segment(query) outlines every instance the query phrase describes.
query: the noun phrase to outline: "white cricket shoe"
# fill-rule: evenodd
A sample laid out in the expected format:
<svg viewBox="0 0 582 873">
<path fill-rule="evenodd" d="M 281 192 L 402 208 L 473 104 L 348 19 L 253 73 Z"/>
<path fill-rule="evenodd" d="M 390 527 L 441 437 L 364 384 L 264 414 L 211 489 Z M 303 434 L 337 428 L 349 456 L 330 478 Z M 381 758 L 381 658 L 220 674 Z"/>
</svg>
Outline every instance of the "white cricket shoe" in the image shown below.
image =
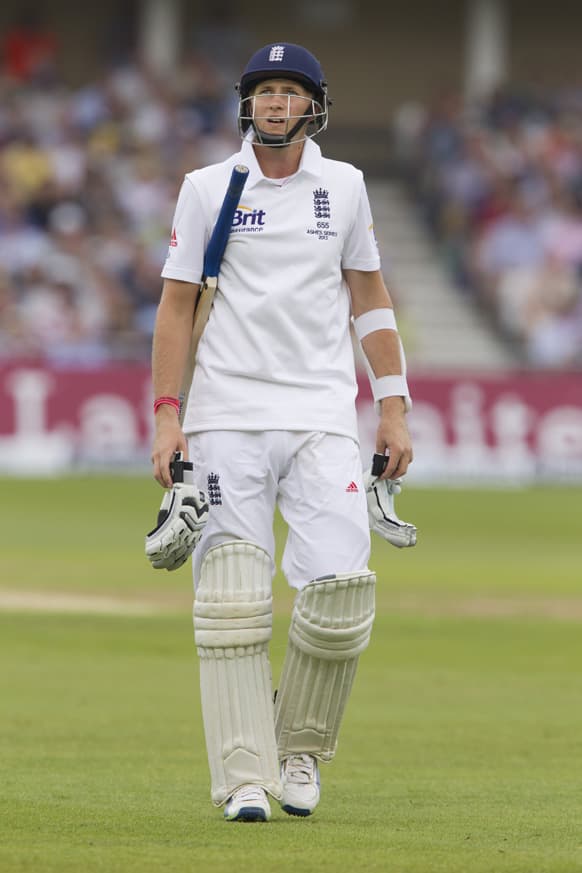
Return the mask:
<svg viewBox="0 0 582 873">
<path fill-rule="evenodd" d="M 266 793 L 261 786 L 250 784 L 245 784 L 236 789 L 227 801 L 224 811 L 224 818 L 228 821 L 261 822 L 268 821 L 272 815 Z"/>
<path fill-rule="evenodd" d="M 319 802 L 320 796 L 320 783 L 318 763 L 313 756 L 306 754 L 300 754 L 287 757 L 281 762 L 281 775 L 282 791 L 281 806 L 284 811 L 290 815 L 299 816 L 306 816 L 311 815 Z"/>
</svg>

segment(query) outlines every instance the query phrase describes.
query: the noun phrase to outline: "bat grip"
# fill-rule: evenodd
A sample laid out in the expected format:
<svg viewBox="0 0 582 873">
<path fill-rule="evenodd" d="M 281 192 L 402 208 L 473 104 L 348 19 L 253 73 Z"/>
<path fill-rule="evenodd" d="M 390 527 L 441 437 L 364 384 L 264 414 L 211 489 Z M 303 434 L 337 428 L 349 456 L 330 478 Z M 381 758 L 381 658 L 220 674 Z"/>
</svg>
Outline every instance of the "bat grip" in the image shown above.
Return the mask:
<svg viewBox="0 0 582 873">
<path fill-rule="evenodd" d="M 184 482 L 184 471 L 193 471 L 193 463 L 183 459 L 183 453 L 179 451 L 175 452 L 172 460 L 170 463 L 170 472 L 173 483 L 180 483 Z"/>
<path fill-rule="evenodd" d="M 378 453 L 374 453 L 372 463 L 371 470 L 372 476 L 379 477 L 385 470 L 389 460 L 389 457 L 390 456 Z"/>
<path fill-rule="evenodd" d="M 222 258 L 231 229 L 233 218 L 249 172 L 248 168 L 242 165 L 236 165 L 232 171 L 230 182 L 210 240 L 205 254 L 203 270 L 205 278 L 217 276 Z"/>
</svg>

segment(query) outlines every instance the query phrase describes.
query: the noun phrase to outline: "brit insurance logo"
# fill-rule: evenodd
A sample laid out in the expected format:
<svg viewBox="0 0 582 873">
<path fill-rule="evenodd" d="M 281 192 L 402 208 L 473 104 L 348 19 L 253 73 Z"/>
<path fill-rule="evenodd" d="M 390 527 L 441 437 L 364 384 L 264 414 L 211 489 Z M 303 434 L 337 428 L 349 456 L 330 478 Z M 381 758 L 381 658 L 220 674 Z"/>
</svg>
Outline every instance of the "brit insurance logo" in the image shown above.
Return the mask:
<svg viewBox="0 0 582 873">
<path fill-rule="evenodd" d="M 322 188 L 318 188 L 313 191 L 313 209 L 315 221 L 315 227 L 311 227 L 306 230 L 307 234 L 316 236 L 321 240 L 326 240 L 332 237 L 337 237 L 337 231 L 330 230 L 331 208 L 329 198 L 329 191 Z"/>
<path fill-rule="evenodd" d="M 266 212 L 262 209 L 255 209 L 239 204 L 234 214 L 231 230 L 232 233 L 255 233 L 264 231 Z"/>
</svg>

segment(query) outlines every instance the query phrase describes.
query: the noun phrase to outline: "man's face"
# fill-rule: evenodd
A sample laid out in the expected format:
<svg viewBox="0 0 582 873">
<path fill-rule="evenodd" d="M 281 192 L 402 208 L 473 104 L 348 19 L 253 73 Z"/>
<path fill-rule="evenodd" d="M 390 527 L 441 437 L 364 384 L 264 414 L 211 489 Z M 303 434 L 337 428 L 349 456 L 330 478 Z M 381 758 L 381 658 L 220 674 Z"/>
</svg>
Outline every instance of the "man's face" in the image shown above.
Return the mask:
<svg viewBox="0 0 582 873">
<path fill-rule="evenodd" d="M 288 133 L 302 116 L 312 116 L 313 112 L 312 96 L 308 90 L 299 83 L 289 79 L 267 79 L 256 85 L 251 92 L 249 99 L 252 105 L 248 110 L 260 131 L 271 135 L 282 136 Z M 304 136 L 301 128 L 295 136 L 300 139 Z"/>
</svg>

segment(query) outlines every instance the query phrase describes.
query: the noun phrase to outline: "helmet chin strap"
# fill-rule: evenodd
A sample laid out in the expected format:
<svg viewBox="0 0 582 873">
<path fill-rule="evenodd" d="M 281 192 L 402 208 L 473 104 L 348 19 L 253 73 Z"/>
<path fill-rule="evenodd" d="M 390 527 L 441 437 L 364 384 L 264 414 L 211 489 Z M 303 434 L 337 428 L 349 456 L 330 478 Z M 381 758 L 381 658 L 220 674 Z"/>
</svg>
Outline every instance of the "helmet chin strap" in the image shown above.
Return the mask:
<svg viewBox="0 0 582 873">
<path fill-rule="evenodd" d="M 254 119 L 251 122 L 256 138 L 254 143 L 261 145 L 279 147 L 286 146 L 294 142 L 293 137 L 298 133 L 301 128 L 311 117 L 310 115 L 303 115 L 287 133 L 282 135 L 267 134 L 259 130 Z"/>
</svg>

